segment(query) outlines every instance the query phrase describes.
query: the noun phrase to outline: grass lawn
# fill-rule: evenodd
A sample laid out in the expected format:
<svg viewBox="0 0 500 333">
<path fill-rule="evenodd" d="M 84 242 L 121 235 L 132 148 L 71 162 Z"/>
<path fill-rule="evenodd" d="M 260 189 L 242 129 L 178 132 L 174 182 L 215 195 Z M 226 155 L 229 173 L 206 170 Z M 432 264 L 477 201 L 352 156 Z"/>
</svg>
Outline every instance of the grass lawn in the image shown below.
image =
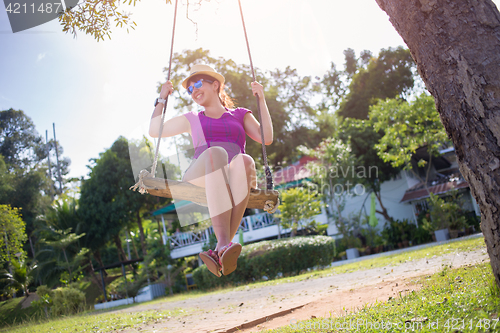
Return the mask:
<svg viewBox="0 0 500 333">
<path fill-rule="evenodd" d="M 186 314 L 185 310 L 180 309 L 173 311 L 152 311 L 154 310 L 132 313 L 117 313 L 113 312 L 103 313 L 87 313 L 66 317 L 61 317 L 56 319 L 39 322 L 34 322 L 27 321 L 22 324 L 2 329 L 1 332 L 18 333 L 40 333 L 79 332 L 112 332 L 134 327 L 134 329 L 140 330 L 141 324 L 151 324 L 163 319 L 180 316 Z"/>
<path fill-rule="evenodd" d="M 3 325 L 8 324 L 19 323 L 30 319 L 34 315 L 34 311 L 30 306 L 22 310 L 22 304 L 25 299 L 23 296 L 21 296 L 14 299 L 9 300 L 0 302 L 0 323 Z"/>
<path fill-rule="evenodd" d="M 421 285 L 422 289 L 417 292 L 412 291 L 408 295 L 391 298 L 387 301 L 364 307 L 354 313 L 331 313 L 331 317 L 323 318 L 317 318 L 305 321 L 293 322 L 279 329 L 265 331 L 271 333 L 334 332 L 346 331 L 351 332 L 393 332 L 397 331 L 438 332 L 500 332 L 499 314 L 500 308 L 500 292 L 494 280 L 489 262 L 480 265 L 451 269 L 446 266 L 441 272 L 414 280 L 413 283 Z"/>
<path fill-rule="evenodd" d="M 364 309 L 355 315 L 361 315 L 366 312 L 362 318 L 373 318 L 379 320 L 376 313 L 392 318 L 390 314 L 392 309 L 400 310 L 394 318 L 409 318 L 411 323 L 423 323 L 427 325 L 435 321 L 436 314 L 430 310 L 422 315 L 420 310 L 424 308 L 427 300 L 430 305 L 435 305 L 446 313 L 447 306 L 452 304 L 451 298 L 459 292 L 464 294 L 461 299 L 467 299 L 469 285 L 483 288 L 473 294 L 479 301 L 479 295 L 483 295 L 483 300 L 478 303 L 482 306 L 489 302 L 495 306 L 497 310 L 486 309 L 482 312 L 473 308 L 475 317 L 465 317 L 465 310 L 461 312 L 462 316 L 455 318 L 472 320 L 481 314 L 484 318 L 488 317 L 493 320 L 498 312 L 498 293 L 496 303 L 485 296 L 490 287 L 494 291 L 493 285 L 488 283 L 492 279 L 491 268 L 483 265 L 479 268 L 460 269 L 461 279 L 451 278 L 456 271 L 448 268 L 439 274 L 431 278 L 423 278 L 418 283 L 424 284 L 423 291 L 416 293 L 420 295 L 427 290 L 428 283 L 437 297 L 411 295 L 389 301 L 385 306 L 384 311 L 371 309 L 376 307 Z M 129 327 L 139 328 L 141 324 L 154 322 L 168 317 L 181 317 L 186 314 L 186 310 L 164 311 L 138 311 L 133 313 L 113 312 L 114 308 L 106 312 L 91 311 L 78 315 L 47 320 L 38 323 L 31 317 L 33 311 L 29 308 L 22 310 L 18 299 L 0 303 L 0 321 L 2 325 L 24 321 L 23 325 L 0 328 L 0 332 L 63 332 L 67 331 L 78 332 L 109 332 Z M 354 271 L 400 264 L 409 261 L 441 255 L 448 253 L 460 253 L 477 250 L 485 247 L 483 237 L 473 238 L 400 253 L 374 258 L 334 267 L 311 271 L 295 276 L 266 281 L 260 281 L 241 286 L 231 286 L 206 292 L 198 290 L 157 299 L 143 304 L 153 304 L 163 302 L 170 302 L 199 297 L 216 293 L 222 293 L 233 290 L 258 288 L 264 286 L 312 279 Z M 283 332 L 307 332 L 307 330 L 297 330 L 288 326 Z M 443 302 L 443 295 L 448 295 L 447 300 L 439 306 L 433 303 Z M 353 314 L 342 314 L 344 320 Z M 120 307 L 125 308 L 137 306 L 136 304 Z M 437 286 L 444 281 L 444 287 Z M 468 277 L 474 272 L 474 277 Z M 468 306 L 467 311 L 471 310 Z"/>
</svg>

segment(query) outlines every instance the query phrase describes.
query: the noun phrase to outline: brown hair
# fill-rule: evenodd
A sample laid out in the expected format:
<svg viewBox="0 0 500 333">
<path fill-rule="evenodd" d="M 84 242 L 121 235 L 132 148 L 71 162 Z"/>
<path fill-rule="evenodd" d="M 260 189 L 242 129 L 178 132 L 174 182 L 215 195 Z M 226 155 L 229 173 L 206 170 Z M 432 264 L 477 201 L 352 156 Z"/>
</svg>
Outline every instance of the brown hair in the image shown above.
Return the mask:
<svg viewBox="0 0 500 333">
<path fill-rule="evenodd" d="M 231 97 L 225 92 L 224 87 L 226 87 L 222 84 L 219 88 L 219 99 L 223 107 L 230 108 L 230 109 L 234 108 L 234 103 Z"/>
<path fill-rule="evenodd" d="M 223 107 L 231 109 L 234 108 L 234 103 L 231 97 L 224 91 L 225 85 L 220 83 L 220 82 L 213 77 L 208 75 L 196 75 L 189 79 L 188 85 L 192 84 L 191 83 L 191 82 L 195 82 L 200 79 L 204 79 L 212 81 L 216 81 L 219 82 L 219 90 L 218 88 L 219 99 Z"/>
</svg>

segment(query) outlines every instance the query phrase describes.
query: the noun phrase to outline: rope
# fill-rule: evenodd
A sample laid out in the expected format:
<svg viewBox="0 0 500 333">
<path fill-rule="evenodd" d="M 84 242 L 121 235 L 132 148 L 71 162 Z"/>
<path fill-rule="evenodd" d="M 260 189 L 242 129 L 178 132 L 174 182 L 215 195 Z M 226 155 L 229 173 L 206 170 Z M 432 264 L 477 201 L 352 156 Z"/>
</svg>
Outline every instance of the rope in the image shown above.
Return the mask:
<svg viewBox="0 0 500 333">
<path fill-rule="evenodd" d="M 158 143 L 156 149 L 155 158 L 153 164 L 151 173 L 153 178 L 155 177 L 157 163 L 159 152 L 159 150 L 164 123 L 164 121 L 169 95 L 167 95 L 166 99 L 162 113 L 162 117 L 160 126 Z M 173 54 L 174 39 L 175 33 L 176 22 L 177 6 L 178 0 L 175 3 L 174 16 L 172 33 L 169 66 L 167 76 L 167 81 L 171 80 L 170 79 L 172 62 Z"/>
<path fill-rule="evenodd" d="M 161 121 L 159 132 L 158 142 L 156 148 L 155 156 L 151 170 L 151 173 L 147 172 L 147 170 L 143 170 L 140 172 L 138 182 L 128 189 L 134 190 L 139 189 L 138 191 L 142 194 L 147 193 L 147 189 L 145 187 L 143 183 L 143 178 L 155 178 L 156 169 L 158 160 L 159 151 L 164 123 L 167 105 L 168 103 L 169 95 L 167 95 L 162 112 Z M 176 0 L 175 4 L 173 24 L 170 53 L 169 66 L 167 76 L 167 81 L 170 81 L 173 54 L 174 39 L 175 33 L 176 24 L 177 8 L 178 0 Z"/>
<path fill-rule="evenodd" d="M 262 123 L 262 118 L 260 106 L 259 99 L 258 95 L 256 95 L 257 107 L 258 115 L 260 124 L 261 124 L 260 128 L 262 145 L 262 149 L 265 169 L 267 189 L 272 191 L 273 187 L 273 181 L 272 174 L 268 165 L 266 148 L 265 146 L 264 133 Z M 256 81 L 256 77 L 253 65 L 250 49 L 244 18 L 241 4 L 241 0 L 238 0 L 242 23 L 248 52 L 253 80 Z"/>
</svg>

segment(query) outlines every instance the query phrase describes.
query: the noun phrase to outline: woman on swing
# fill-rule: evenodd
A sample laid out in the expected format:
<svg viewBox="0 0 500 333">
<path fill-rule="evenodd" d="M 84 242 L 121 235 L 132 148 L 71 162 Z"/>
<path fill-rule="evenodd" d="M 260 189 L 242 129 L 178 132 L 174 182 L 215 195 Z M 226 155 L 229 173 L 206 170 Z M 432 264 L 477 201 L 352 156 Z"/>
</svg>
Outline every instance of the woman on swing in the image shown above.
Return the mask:
<svg viewBox="0 0 500 333">
<path fill-rule="evenodd" d="M 227 275 L 234 271 L 242 248 L 240 244 L 231 242 L 237 232 L 250 196 L 250 189 L 256 187 L 256 173 L 254 159 L 245 153 L 246 135 L 261 144 L 260 126 L 263 125 L 265 144 L 270 145 L 273 140 L 272 122 L 264 96 L 263 86 L 257 82 L 251 82 L 252 94 L 258 96 L 262 118 L 261 125 L 249 110 L 242 108 L 233 109 L 233 103 L 224 90 L 225 78 L 208 65 L 194 65 L 190 71 L 190 75 L 183 81 L 182 85 L 195 102 L 204 109 L 199 112 L 190 112 L 165 121 L 161 137 L 168 137 L 188 132 L 192 137 L 195 152 L 193 161 L 184 174 L 182 181 L 205 188 L 209 213 L 212 221 L 212 226 L 218 242 L 215 249 L 200 253 L 200 257 L 215 276 Z M 160 97 L 156 102 L 150 125 L 149 134 L 153 137 L 158 137 L 161 123 L 161 116 L 165 100 L 173 91 L 173 84 L 168 80 L 161 88 Z"/>
</svg>

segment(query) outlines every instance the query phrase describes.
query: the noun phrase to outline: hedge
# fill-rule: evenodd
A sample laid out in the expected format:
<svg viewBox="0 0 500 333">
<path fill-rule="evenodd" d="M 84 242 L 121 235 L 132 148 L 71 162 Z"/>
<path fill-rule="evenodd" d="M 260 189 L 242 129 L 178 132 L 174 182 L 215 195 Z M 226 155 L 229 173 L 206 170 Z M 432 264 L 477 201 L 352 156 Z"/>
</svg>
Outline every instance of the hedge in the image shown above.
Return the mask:
<svg viewBox="0 0 500 333">
<path fill-rule="evenodd" d="M 295 275 L 299 273 L 303 270 L 317 266 L 327 266 L 334 260 L 334 241 L 331 237 L 323 236 L 306 236 L 259 242 L 244 246 L 241 254 L 238 260 L 238 267 L 236 271 L 229 275 L 218 278 L 208 271 L 205 265 L 200 266 L 193 271 L 193 278 L 196 285 L 201 289 L 209 289 L 230 284 L 236 284 L 258 280 L 264 277 L 271 278 L 275 278 L 280 273 L 284 275 Z"/>
</svg>

